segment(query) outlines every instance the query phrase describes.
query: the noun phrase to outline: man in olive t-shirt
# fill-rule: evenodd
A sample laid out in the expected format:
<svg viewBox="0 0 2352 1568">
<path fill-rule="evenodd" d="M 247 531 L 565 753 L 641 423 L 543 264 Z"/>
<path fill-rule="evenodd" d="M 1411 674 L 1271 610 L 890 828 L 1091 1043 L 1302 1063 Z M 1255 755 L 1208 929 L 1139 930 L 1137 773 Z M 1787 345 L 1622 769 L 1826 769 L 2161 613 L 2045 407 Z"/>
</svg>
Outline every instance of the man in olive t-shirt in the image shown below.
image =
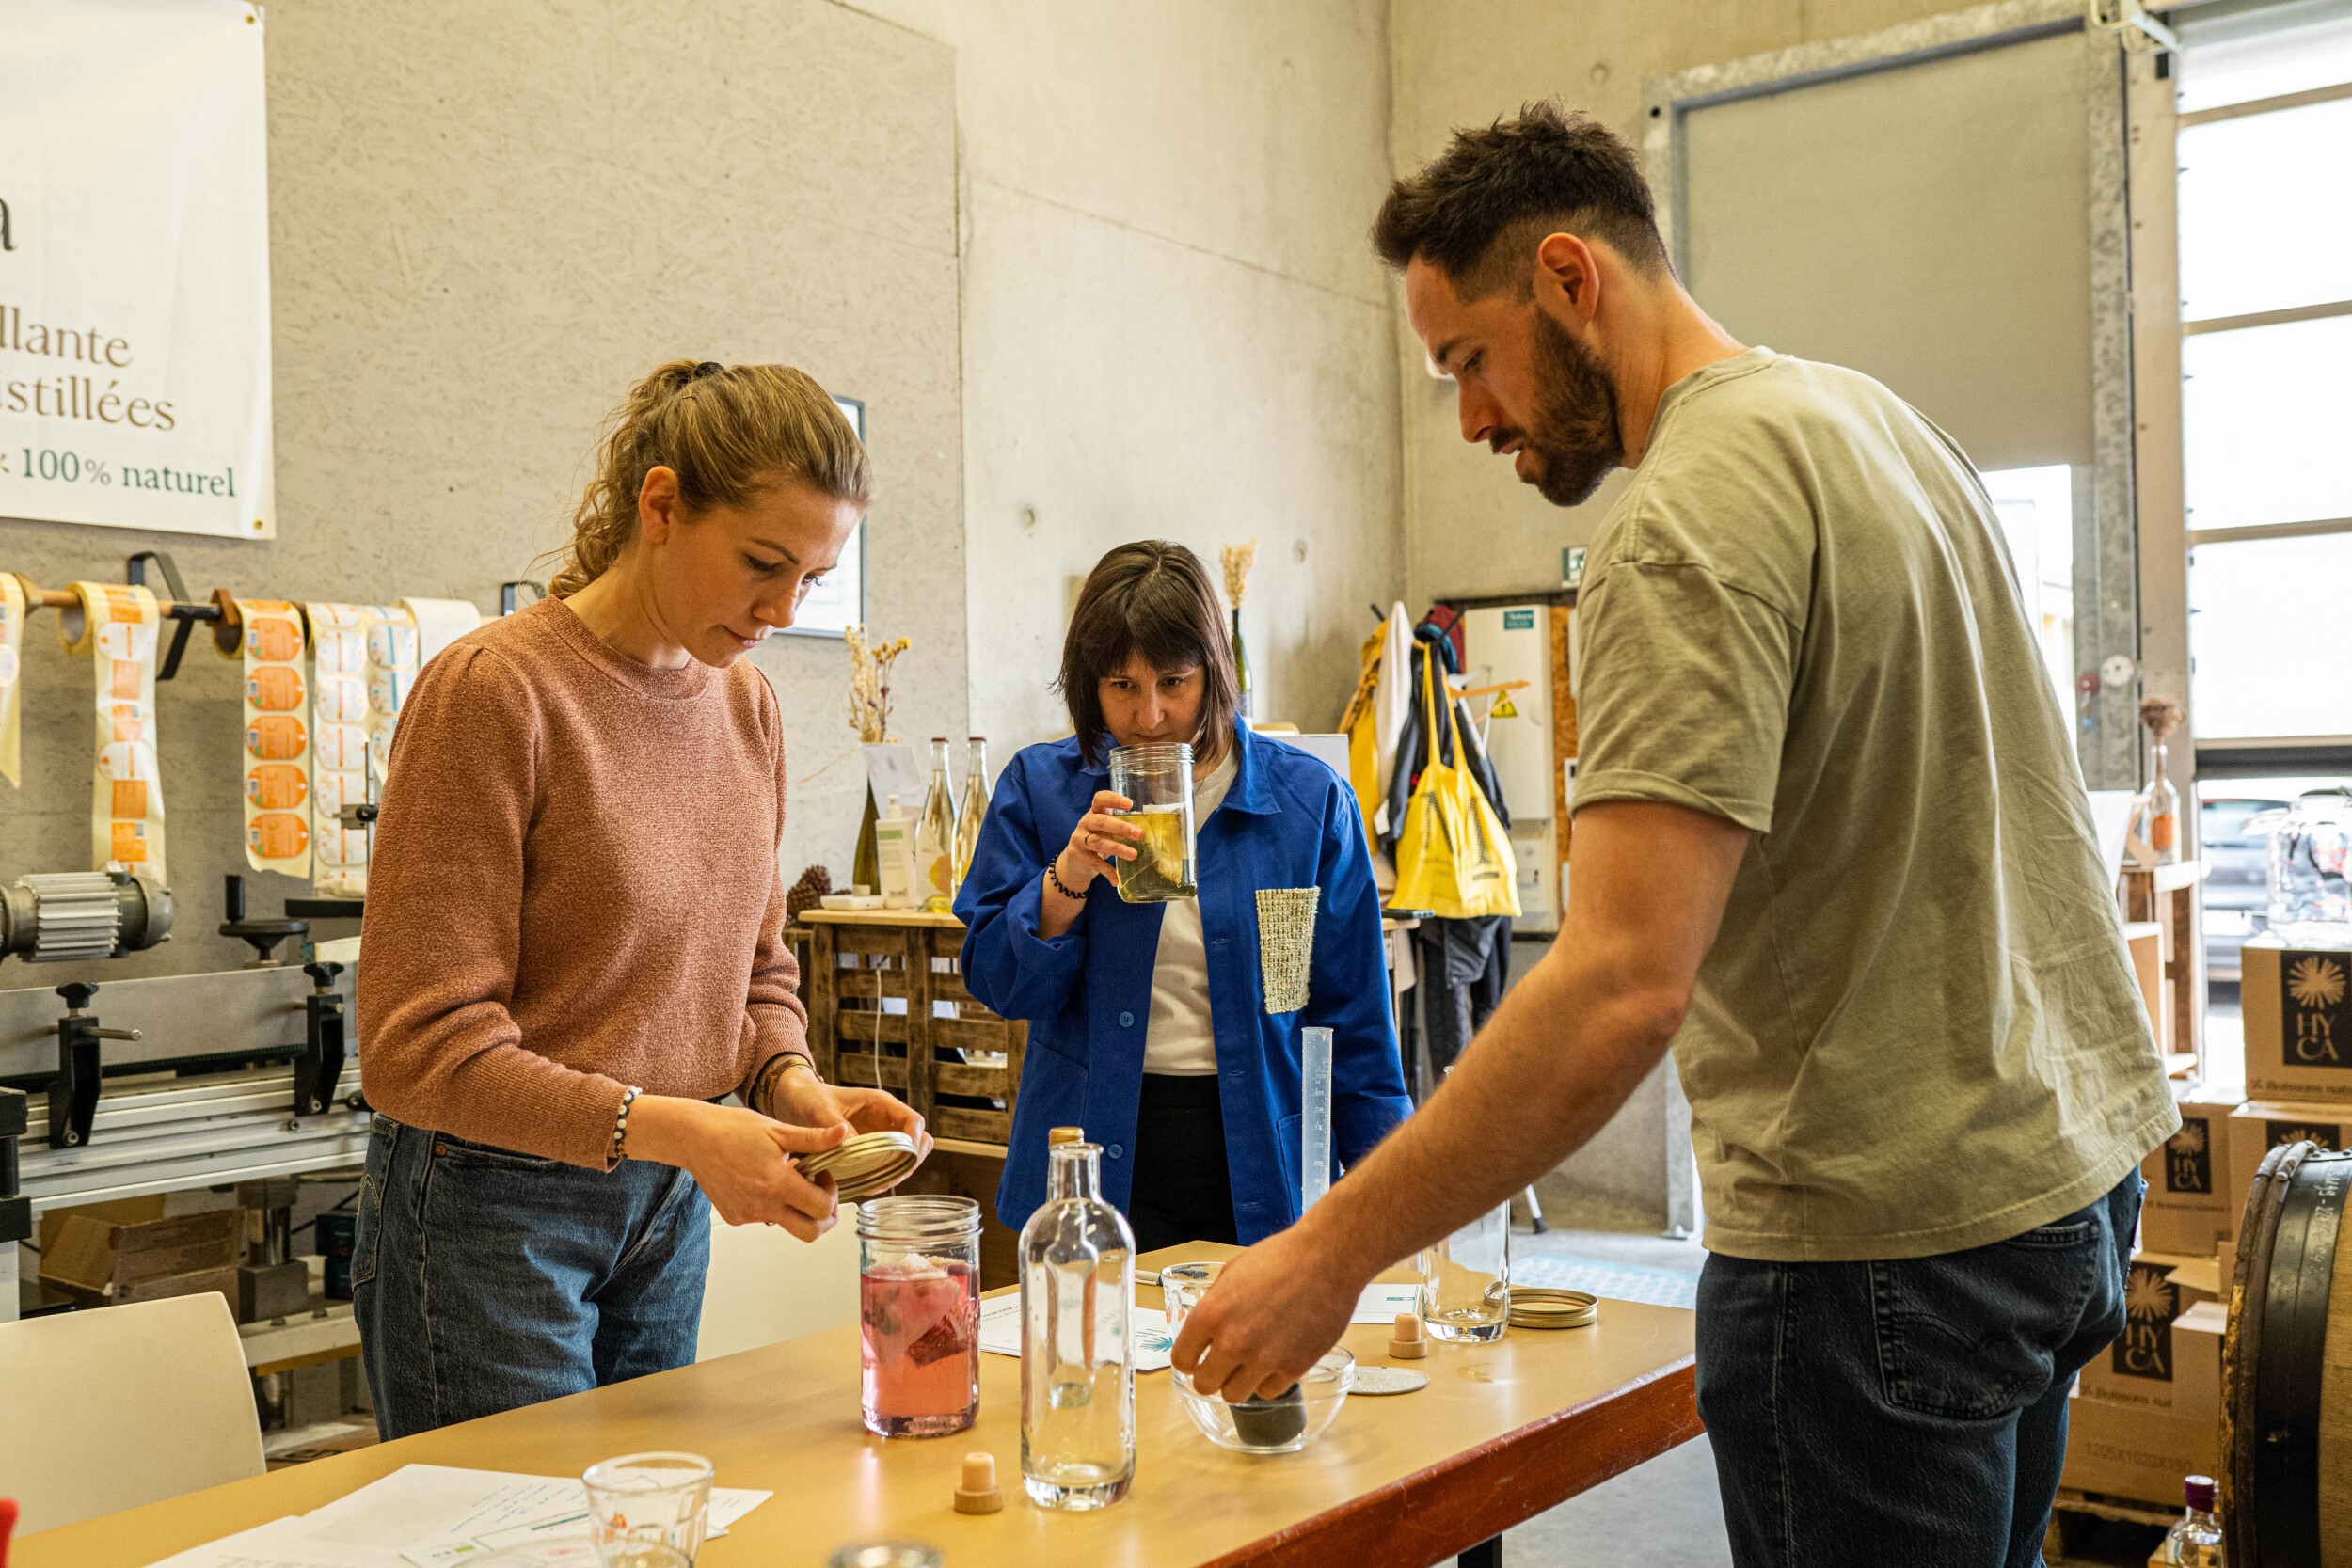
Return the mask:
<svg viewBox="0 0 2352 1568">
<path fill-rule="evenodd" d="M 1698 1326 L 1699 1386 L 1738 1564 L 2034 1564 L 2058 1479 L 2072 1374 L 2122 1327 L 2122 1286 L 2141 1191 L 2137 1161 L 2179 1125 L 2128 960 L 2068 735 L 1990 504 L 1963 452 L 1888 389 L 1858 372 L 1740 345 L 1700 311 L 1672 276 L 1632 150 L 1583 118 L 1541 103 L 1454 145 L 1392 191 L 1374 233 L 1433 361 L 1457 382 L 1464 438 L 1486 443 L 1555 504 L 1581 502 L 1615 466 L 1635 471 L 1592 547 L 1581 594 L 1574 895 L 1553 948 L 1509 997 L 1442 1090 L 1292 1229 L 1237 1258 L 1179 1337 L 1177 1369 L 1231 1398 L 1278 1393 L 1335 1339 L 1371 1275 L 1505 1198 L 1597 1132 L 1670 1045 L 1692 1105 L 1708 1214 Z"/>
</svg>

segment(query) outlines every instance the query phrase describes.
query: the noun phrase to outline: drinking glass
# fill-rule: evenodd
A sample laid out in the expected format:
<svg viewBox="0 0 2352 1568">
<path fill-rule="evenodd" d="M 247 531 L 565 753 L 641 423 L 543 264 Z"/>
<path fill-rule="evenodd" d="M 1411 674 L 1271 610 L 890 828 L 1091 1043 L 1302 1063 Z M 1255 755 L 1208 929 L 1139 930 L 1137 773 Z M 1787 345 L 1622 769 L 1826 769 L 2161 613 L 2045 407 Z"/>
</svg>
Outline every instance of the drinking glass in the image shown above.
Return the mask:
<svg viewBox="0 0 2352 1568">
<path fill-rule="evenodd" d="M 1194 897 L 1197 890 L 1196 844 L 1191 748 L 1188 743 L 1166 743 L 1113 749 L 1109 760 L 1111 790 L 1132 801 L 1131 811 L 1118 814 L 1143 829 L 1144 837 L 1131 845 L 1138 853 L 1134 861 L 1111 859 L 1120 899 L 1132 903 L 1164 902 Z"/>
<path fill-rule="evenodd" d="M 1419 1255 L 1422 1313 L 1429 1337 L 1441 1341 L 1480 1342 L 1500 1339 L 1506 1330 L 1509 1313 L 1509 1206 L 1508 1201 L 1482 1214 Z"/>
<path fill-rule="evenodd" d="M 966 1430 L 976 1421 L 978 1403 L 978 1287 L 981 1218 L 974 1199 L 946 1196 L 894 1196 L 859 1204 L 862 1417 L 866 1429 L 886 1437 L 929 1437 Z"/>
<path fill-rule="evenodd" d="M 667 1568 L 681 1560 L 691 1566 L 704 1541 L 714 1468 L 708 1459 L 692 1453 L 652 1451 L 606 1460 L 589 1467 L 582 1478 L 590 1508 L 592 1539 L 604 1568 Z"/>
</svg>

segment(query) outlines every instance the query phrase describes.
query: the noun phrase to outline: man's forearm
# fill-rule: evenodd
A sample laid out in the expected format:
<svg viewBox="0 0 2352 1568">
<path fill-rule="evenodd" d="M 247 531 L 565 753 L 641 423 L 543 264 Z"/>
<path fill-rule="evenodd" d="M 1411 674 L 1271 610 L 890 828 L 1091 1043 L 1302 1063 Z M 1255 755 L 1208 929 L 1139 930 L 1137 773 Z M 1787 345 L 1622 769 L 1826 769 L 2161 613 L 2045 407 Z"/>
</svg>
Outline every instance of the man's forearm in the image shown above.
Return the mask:
<svg viewBox="0 0 2352 1568">
<path fill-rule="evenodd" d="M 1588 1141 L 1610 1119 L 1665 1052 L 1680 1015 L 1682 999 L 1630 984 L 1606 950 L 1559 944 L 1513 990 L 1438 1092 L 1300 1221 L 1305 1236 L 1342 1271 L 1367 1276 L 1406 1258 L 1508 1198 Z"/>
</svg>

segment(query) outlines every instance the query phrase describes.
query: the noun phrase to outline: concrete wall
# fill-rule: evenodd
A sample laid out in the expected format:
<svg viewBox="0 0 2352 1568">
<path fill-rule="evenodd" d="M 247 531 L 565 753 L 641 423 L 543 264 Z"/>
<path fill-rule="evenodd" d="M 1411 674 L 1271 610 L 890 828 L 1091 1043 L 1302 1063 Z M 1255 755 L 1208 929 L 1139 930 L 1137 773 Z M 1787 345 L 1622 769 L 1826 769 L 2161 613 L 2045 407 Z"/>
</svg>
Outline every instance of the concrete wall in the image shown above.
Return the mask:
<svg viewBox="0 0 2352 1568">
<path fill-rule="evenodd" d="M 1371 602 L 1388 603 L 1403 587 L 1396 377 L 1391 293 L 1364 237 L 1390 177 L 1387 5 L 1381 0 L 1191 0 L 1105 6 L 1075 0 L 858 0 L 955 48 L 961 139 L 965 516 L 974 725 L 993 738 L 992 761 L 1068 728 L 1052 681 L 1073 587 L 1109 546 L 1152 535 L 1185 542 L 1214 565 L 1219 543 L 1260 540 L 1243 620 L 1258 675 L 1258 712 L 1316 729 L 1334 724 L 1353 687 Z"/>
<path fill-rule="evenodd" d="M 278 526 L 274 542 L 229 541 L 0 520 L 0 565 L 56 587 L 79 577 L 120 581 L 122 556 L 151 546 L 173 552 L 192 592 L 345 601 L 450 595 L 495 610 L 501 579 L 548 575 L 532 558 L 564 537 L 601 417 L 645 369 L 669 356 L 792 362 L 867 405 L 881 492 L 872 515 L 869 603 L 919 641 L 899 666 L 899 734 L 960 733 L 967 710 L 953 55 L 938 41 L 823 0 L 511 0 L 378 7 L 342 0 L 286 0 L 268 8 L 267 36 Z M 200 645 L 157 702 L 178 935 L 163 951 L 102 966 L 95 978 L 235 967 L 247 950 L 215 935 L 222 872 L 242 867 L 236 668 Z M 88 867 L 91 671 L 56 651 L 54 615 L 39 616 L 27 640 L 24 787 L 0 806 L 0 874 Z M 794 745 L 786 865 L 827 859 L 846 871 L 863 778 L 844 757 L 847 653 L 837 641 L 776 638 L 755 657 L 775 682 Z M 272 913 L 309 885 L 273 875 L 253 879 L 253 913 Z M 0 985 L 57 984 L 63 968 L 12 970 Z"/>
<path fill-rule="evenodd" d="M 1635 5 L 1604 0 L 1489 0 L 1472 8 L 1453 0 L 1395 0 L 1392 9 L 1395 168 L 1407 173 L 1442 150 L 1454 128 L 1513 115 L 1524 101 L 1556 94 L 1639 145 L 1640 83 L 1645 78 L 1794 45 L 1859 34 L 1959 8 L 1956 0 L 1656 0 Z M 1408 602 L 1418 609 L 1435 594 L 1507 592 L 1558 583 L 1562 546 L 1588 543 L 1623 484 L 1621 473 L 1579 509 L 1555 509 L 1515 479 L 1508 463 L 1461 440 L 1452 383 L 1428 377 L 1422 350 L 1397 313 L 1402 397 Z"/>
</svg>

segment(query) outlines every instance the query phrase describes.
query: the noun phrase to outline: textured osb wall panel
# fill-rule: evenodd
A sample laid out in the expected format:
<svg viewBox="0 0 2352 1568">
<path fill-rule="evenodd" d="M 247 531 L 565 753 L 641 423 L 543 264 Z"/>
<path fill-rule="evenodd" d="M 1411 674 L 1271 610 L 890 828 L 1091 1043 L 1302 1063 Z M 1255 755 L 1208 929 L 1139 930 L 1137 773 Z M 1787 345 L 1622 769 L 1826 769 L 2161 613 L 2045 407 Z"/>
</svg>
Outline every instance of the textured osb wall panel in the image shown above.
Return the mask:
<svg viewBox="0 0 2352 1568">
<path fill-rule="evenodd" d="M 267 39 L 279 533 L 274 542 L 224 542 L 0 520 L 0 563 L 49 586 L 86 575 L 119 580 L 124 553 L 155 545 L 174 552 L 190 588 L 305 599 L 466 598 L 491 611 L 501 579 L 548 574 L 532 558 L 564 538 L 600 418 L 643 371 L 670 356 L 796 363 L 833 389 L 866 400 L 881 493 L 873 513 L 869 600 L 918 638 L 898 667 L 899 736 L 960 733 L 966 710 L 953 53 L 938 41 L 820 0 L 524 0 L 376 6 L 347 0 L 282 0 L 269 8 Z M 242 867 L 235 668 L 203 649 L 158 697 L 179 936 L 164 951 L 101 967 L 99 978 L 234 967 L 246 951 L 215 936 L 221 873 Z M 89 670 L 58 655 L 47 615 L 28 644 L 24 787 L 0 806 L 0 876 L 87 866 Z M 847 656 L 836 641 L 783 638 L 756 656 L 778 688 L 791 741 L 793 792 L 784 856 L 789 871 L 824 860 L 846 872 L 861 782 L 842 712 Z M 254 911 L 271 913 L 308 885 L 269 875 L 253 879 Z M 49 969 L 0 974 L 0 985 L 54 984 L 71 976 Z"/>
</svg>

